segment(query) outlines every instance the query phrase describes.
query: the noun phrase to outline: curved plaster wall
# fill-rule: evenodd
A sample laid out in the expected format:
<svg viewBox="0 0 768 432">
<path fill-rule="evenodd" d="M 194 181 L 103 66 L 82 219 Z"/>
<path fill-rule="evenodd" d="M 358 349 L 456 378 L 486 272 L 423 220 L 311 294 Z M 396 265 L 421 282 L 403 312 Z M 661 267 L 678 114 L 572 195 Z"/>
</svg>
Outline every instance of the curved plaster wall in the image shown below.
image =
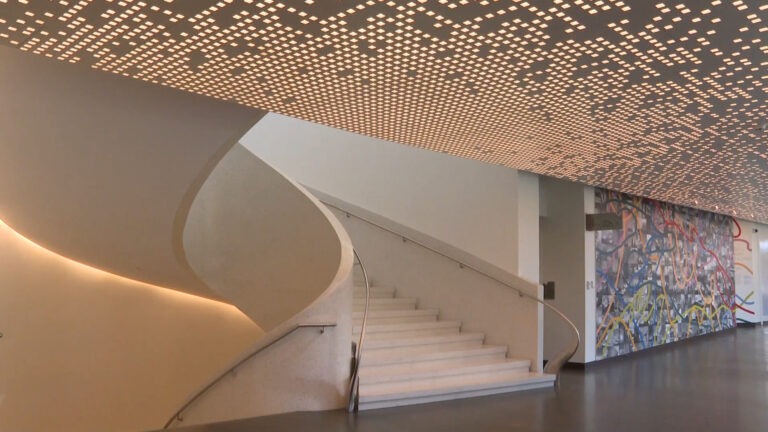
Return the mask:
<svg viewBox="0 0 768 432">
<path fill-rule="evenodd" d="M 538 279 L 538 264 L 526 261 L 532 256 L 538 256 L 536 232 L 538 228 L 537 202 L 528 199 L 527 190 L 538 196 L 538 184 L 527 188 L 525 174 L 512 169 L 377 139 L 269 112 L 240 141 L 245 147 L 301 184 L 322 191 L 444 241 L 511 272 Z M 531 218 L 523 213 L 528 209 L 535 210 Z"/>
<path fill-rule="evenodd" d="M 187 268 L 181 245 L 181 234 L 189 206 L 203 180 L 218 161 L 250 127 L 263 116 L 264 112 L 201 96 L 148 84 L 80 66 L 58 62 L 5 47 L 0 48 L 0 218 L 26 237 L 51 250 L 91 266 L 134 279 L 210 297 L 217 297 Z"/>
<path fill-rule="evenodd" d="M 199 278 L 224 298 L 236 305 L 265 330 L 274 328 L 308 307 L 326 292 L 330 292 L 350 274 L 352 263 L 352 245 L 344 229 L 332 214 L 301 187 L 286 178 L 269 165 L 238 144 L 220 162 L 202 186 L 190 209 L 184 232 L 184 249 L 190 265 Z"/>
<path fill-rule="evenodd" d="M 123 432 L 158 429 L 191 392 L 263 336 L 263 331 L 232 305 L 130 280 L 78 264 L 27 241 L 0 221 L 0 332 L 4 333 L 0 341 L 0 431 L 29 432 Z"/>
<path fill-rule="evenodd" d="M 208 389 L 182 413 L 183 420 L 174 422 L 174 426 L 206 423 L 294 411 L 337 409 L 344 406 L 349 375 L 350 348 L 352 340 L 352 246 L 346 232 L 336 218 L 310 194 L 238 144 L 221 161 L 206 180 L 191 206 L 184 232 L 184 248 L 191 267 L 204 282 L 219 295 L 234 304 L 268 333 L 213 377 L 224 376 L 223 380 Z M 317 329 L 302 329 L 289 333 L 297 324 L 333 324 L 319 335 Z M 225 373 L 251 352 L 259 353 L 236 369 L 236 374 Z M 209 380 L 199 387 L 205 390 Z"/>
<path fill-rule="evenodd" d="M 143 281 L 233 303 L 268 334 L 256 341 L 263 330 L 249 322 L 244 337 L 222 352 L 215 341 L 196 340 L 202 352 L 211 351 L 213 361 L 191 375 L 187 365 L 202 354 L 169 358 L 165 365 L 180 371 L 172 392 L 162 393 L 152 412 L 155 424 L 138 423 L 142 427 L 159 427 L 157 409 L 170 416 L 195 390 L 227 368 L 226 360 L 236 359 L 304 319 L 337 324 L 320 339 L 307 332 L 287 338 L 244 366 L 247 372 L 215 389 L 216 397 L 207 397 L 186 417 L 200 422 L 304 409 L 328 409 L 342 406 L 348 379 L 351 335 L 351 285 L 352 247 L 337 219 L 300 188 L 235 142 L 265 113 L 196 95 L 146 84 L 0 47 L 0 219 L 35 243 L 71 259 L 133 280 L 118 279 L 131 286 Z M 99 338 L 101 324 L 120 302 L 107 295 L 105 305 L 86 280 L 82 292 L 72 293 L 79 301 L 68 303 L 74 315 L 88 317 L 94 339 L 93 358 L 81 358 L 74 346 L 63 349 L 74 369 L 93 368 L 95 378 L 114 367 L 99 350 L 108 350 L 111 356 L 123 356 L 130 367 L 149 376 L 163 368 L 133 355 L 142 349 L 134 343 L 116 346 Z M 179 312 L 168 306 L 166 321 L 153 322 L 159 335 L 178 328 L 173 318 L 205 312 L 194 308 Z M 127 402 L 153 385 L 136 380 L 138 387 L 102 396 L 110 403 Z M 120 322 L 121 329 L 144 328 L 145 318 L 139 309 L 127 306 Z M 32 314 L 27 322 L 53 323 L 65 331 L 78 331 L 78 321 L 52 320 L 41 314 Z M 75 283 L 51 278 L 29 282 L 44 291 L 67 287 Z M 35 356 L 28 345 L 11 345 L 5 340 L 2 349 L 11 349 L 10 356 Z M 12 401 L 33 378 L 27 377 L 0 397 Z M 18 329 L 25 317 L 7 312 L 1 325 Z M 98 423 L 97 429 L 122 430 L 124 423 Z M 82 424 L 61 414 L 62 430 Z M 7 291 L 12 298 L 23 284 L 12 278 Z M 227 328 L 211 326 L 206 332 L 222 332 L 217 338 L 227 339 Z M 62 391 L 77 391 L 77 384 L 70 382 Z M 284 386 L 291 379 L 302 386 Z M 37 390 L 48 391 L 43 381 Z"/>
</svg>

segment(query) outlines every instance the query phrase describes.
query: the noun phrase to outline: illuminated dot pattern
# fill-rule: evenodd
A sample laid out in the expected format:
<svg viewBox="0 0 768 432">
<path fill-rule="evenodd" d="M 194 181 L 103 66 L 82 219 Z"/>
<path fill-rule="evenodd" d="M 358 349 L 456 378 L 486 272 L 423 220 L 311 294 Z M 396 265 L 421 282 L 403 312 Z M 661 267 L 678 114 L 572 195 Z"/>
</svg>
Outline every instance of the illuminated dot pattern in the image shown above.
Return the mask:
<svg viewBox="0 0 768 432">
<path fill-rule="evenodd" d="M 768 121 L 765 84 L 768 77 L 768 3 L 755 0 L 659 1 L 637 0 L 255 0 L 0 0 L 0 43 L 45 56 L 283 114 L 397 142 L 751 219 L 768 222 L 768 133 L 759 128 Z"/>
</svg>

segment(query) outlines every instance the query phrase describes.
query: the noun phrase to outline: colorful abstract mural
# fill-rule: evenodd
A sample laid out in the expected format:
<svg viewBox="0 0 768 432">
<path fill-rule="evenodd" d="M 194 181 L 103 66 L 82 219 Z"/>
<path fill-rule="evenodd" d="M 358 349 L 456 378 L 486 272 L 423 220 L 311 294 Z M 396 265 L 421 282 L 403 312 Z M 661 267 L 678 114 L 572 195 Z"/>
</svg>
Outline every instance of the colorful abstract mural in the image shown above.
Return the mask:
<svg viewBox="0 0 768 432">
<path fill-rule="evenodd" d="M 734 241 L 731 217 L 596 188 L 596 212 L 618 214 L 623 222 L 621 230 L 596 231 L 596 359 L 608 358 L 695 336 L 733 327 L 735 323 L 735 310 L 740 306 L 736 299 L 734 281 Z"/>
<path fill-rule="evenodd" d="M 738 221 L 734 218 L 733 223 L 735 282 L 735 299 L 737 303 L 736 316 L 737 323 L 754 323 L 762 321 L 762 317 L 755 312 L 760 310 L 759 305 L 760 295 L 755 293 L 759 291 L 759 279 L 756 273 L 758 256 L 757 251 L 752 246 L 757 230 L 754 224 L 747 221 Z"/>
</svg>

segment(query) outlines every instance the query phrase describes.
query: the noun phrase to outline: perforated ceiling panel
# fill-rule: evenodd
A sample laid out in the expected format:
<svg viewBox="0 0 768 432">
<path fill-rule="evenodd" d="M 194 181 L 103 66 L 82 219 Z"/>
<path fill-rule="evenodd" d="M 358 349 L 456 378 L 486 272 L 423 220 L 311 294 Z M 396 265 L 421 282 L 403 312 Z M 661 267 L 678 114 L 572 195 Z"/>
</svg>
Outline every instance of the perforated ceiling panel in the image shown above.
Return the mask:
<svg viewBox="0 0 768 432">
<path fill-rule="evenodd" d="M 765 83 L 768 79 L 768 3 L 758 0 L 663 2 L 618 0 L 433 0 L 394 1 L 332 0 L 112 0 L 0 0 L 0 42 L 31 52 L 151 82 L 245 104 L 384 139 L 716 211 L 768 222 L 768 133 L 760 129 L 767 123 Z"/>
</svg>

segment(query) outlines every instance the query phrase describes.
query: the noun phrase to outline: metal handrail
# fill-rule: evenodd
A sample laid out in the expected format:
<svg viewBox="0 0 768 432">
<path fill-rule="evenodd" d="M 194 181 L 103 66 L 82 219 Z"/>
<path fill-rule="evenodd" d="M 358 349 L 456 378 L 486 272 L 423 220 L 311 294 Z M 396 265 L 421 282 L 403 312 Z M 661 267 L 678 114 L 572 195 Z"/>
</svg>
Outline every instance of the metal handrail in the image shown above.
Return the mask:
<svg viewBox="0 0 768 432">
<path fill-rule="evenodd" d="M 559 372 L 563 365 L 574 355 L 581 343 L 580 332 L 576 326 L 562 311 L 538 298 L 523 291 L 479 269 L 456 258 L 446 254 L 406 235 L 400 233 L 362 216 L 350 213 L 347 209 L 344 209 L 321 199 L 318 199 L 324 204 L 345 213 L 348 217 L 352 216 L 371 225 L 407 240 L 432 252 L 457 263 L 462 268 L 467 268 L 490 279 L 516 291 L 520 297 L 524 297 L 541 304 L 555 313 L 564 321 L 568 324 L 574 333 L 575 343 L 553 359 L 547 362 L 544 372 L 547 373 L 557 375 L 559 380 Z"/>
<path fill-rule="evenodd" d="M 368 277 L 363 263 L 357 251 L 353 250 L 355 257 L 361 268 L 363 274 L 365 286 L 365 304 L 360 336 L 356 349 L 354 362 L 350 381 L 349 392 L 348 411 L 353 412 L 357 411 L 359 404 L 359 369 L 362 358 L 362 351 L 365 335 L 369 308 L 370 292 L 370 286 Z"/>
<path fill-rule="evenodd" d="M 180 408 L 174 414 L 164 425 L 162 429 L 167 429 L 175 421 L 183 421 L 182 413 L 204 394 L 218 383 L 225 377 L 236 369 L 259 353 L 301 328 L 321 328 L 321 333 L 324 333 L 326 327 L 335 327 L 337 323 L 307 323 L 305 324 L 296 324 L 284 333 L 267 344 L 258 348 L 224 372 L 200 390 Z"/>
</svg>

